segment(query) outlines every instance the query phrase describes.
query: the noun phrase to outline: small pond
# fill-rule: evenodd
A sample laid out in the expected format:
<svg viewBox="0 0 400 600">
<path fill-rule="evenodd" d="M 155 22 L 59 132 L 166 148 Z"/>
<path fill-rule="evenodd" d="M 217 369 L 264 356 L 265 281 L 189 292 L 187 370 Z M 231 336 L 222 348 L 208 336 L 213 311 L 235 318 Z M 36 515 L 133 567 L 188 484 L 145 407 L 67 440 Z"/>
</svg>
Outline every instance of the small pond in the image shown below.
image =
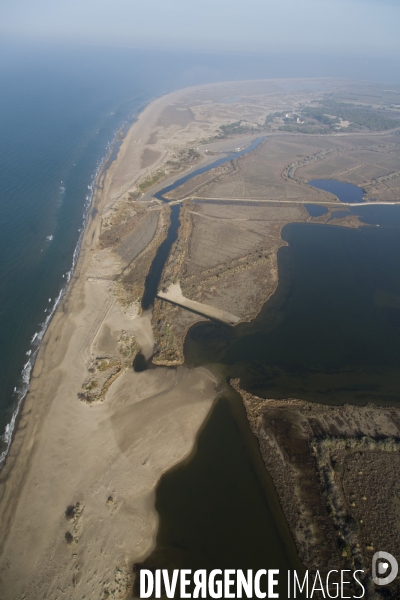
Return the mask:
<svg viewBox="0 0 400 600">
<path fill-rule="evenodd" d="M 325 207 L 317 204 L 304 204 L 304 206 L 311 217 L 318 217 L 323 215 L 327 213 L 328 211 L 329 210 Z"/>
<path fill-rule="evenodd" d="M 358 186 L 334 180 L 326 179 L 315 179 L 309 181 L 308 184 L 313 187 L 329 192 L 335 195 L 341 202 L 354 204 L 363 202 L 364 190 Z"/>
</svg>

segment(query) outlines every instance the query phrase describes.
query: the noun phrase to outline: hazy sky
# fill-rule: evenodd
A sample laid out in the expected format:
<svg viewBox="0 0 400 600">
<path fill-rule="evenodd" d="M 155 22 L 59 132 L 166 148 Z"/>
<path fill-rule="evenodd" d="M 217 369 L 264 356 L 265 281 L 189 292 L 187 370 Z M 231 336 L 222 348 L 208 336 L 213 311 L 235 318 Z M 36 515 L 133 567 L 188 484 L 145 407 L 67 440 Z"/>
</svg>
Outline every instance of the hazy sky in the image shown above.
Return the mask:
<svg viewBox="0 0 400 600">
<path fill-rule="evenodd" d="M 0 33 L 27 38 L 51 38 L 103 44 L 128 45 L 139 47 L 163 47 L 202 50 L 257 51 L 296 51 L 372 56 L 397 56 L 400 50 L 400 0 L 1 0 L 0 5 Z"/>
</svg>

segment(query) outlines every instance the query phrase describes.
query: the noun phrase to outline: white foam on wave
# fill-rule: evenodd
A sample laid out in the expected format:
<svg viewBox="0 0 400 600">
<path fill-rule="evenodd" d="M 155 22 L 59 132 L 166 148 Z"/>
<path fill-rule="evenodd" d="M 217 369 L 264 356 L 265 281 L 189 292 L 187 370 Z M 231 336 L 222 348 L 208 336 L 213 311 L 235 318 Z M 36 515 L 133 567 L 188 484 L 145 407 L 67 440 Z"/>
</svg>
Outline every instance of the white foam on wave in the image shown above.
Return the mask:
<svg viewBox="0 0 400 600">
<path fill-rule="evenodd" d="M 115 144 L 120 130 L 114 132 L 113 141 L 107 143 L 105 156 L 98 163 L 94 172 L 91 177 L 92 182 L 88 187 L 90 193 L 86 196 L 83 213 L 82 226 L 79 230 L 79 238 L 73 254 L 71 269 L 61 276 L 66 280 L 54 302 L 44 322 L 40 325 L 40 329 L 33 336 L 30 343 L 32 347 L 25 353 L 30 357 L 23 367 L 21 374 L 21 381 L 20 385 L 14 388 L 14 409 L 9 423 L 6 425 L 4 433 L 0 437 L 0 442 L 4 449 L 0 453 L 0 471 L 3 466 L 11 445 L 17 419 L 24 400 L 29 390 L 31 373 L 39 350 L 40 345 L 52 318 L 65 293 L 67 286 L 73 275 L 78 259 L 93 197 L 96 180 L 100 172 L 102 167 L 110 155 Z M 49 242 L 53 239 L 52 235 L 46 238 Z"/>
</svg>

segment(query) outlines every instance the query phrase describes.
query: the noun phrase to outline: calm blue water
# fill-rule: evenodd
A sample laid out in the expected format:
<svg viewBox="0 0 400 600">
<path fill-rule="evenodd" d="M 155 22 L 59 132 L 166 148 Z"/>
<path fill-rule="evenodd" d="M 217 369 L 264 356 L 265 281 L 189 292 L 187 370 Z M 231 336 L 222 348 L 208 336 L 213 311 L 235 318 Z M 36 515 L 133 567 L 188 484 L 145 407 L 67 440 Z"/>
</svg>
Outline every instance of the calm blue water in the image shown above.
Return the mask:
<svg viewBox="0 0 400 600">
<path fill-rule="evenodd" d="M 323 206 L 314 204 L 304 204 L 304 206 L 311 217 L 318 217 L 323 215 L 327 213 L 327 208 Z"/>
<path fill-rule="evenodd" d="M 62 289 L 68 279 L 90 199 L 93 179 L 117 132 L 124 122 L 148 100 L 152 92 L 138 78 L 128 86 L 116 78 L 113 92 L 100 93 L 100 77 L 90 76 L 90 59 L 80 65 L 76 60 L 72 71 L 71 56 L 56 61 L 37 55 L 36 60 L 27 58 L 8 70 L 4 65 L 0 74 L 3 86 L 0 101 L 0 394 L 0 434 L 2 434 L 26 388 L 32 360 L 37 350 L 44 324 L 49 316 Z"/>
<path fill-rule="evenodd" d="M 308 184 L 319 189 L 330 192 L 336 196 L 337 196 L 340 201 L 346 203 L 358 203 L 363 202 L 364 190 L 357 186 L 340 181 L 325 179 L 316 179 L 308 182 Z"/>
</svg>

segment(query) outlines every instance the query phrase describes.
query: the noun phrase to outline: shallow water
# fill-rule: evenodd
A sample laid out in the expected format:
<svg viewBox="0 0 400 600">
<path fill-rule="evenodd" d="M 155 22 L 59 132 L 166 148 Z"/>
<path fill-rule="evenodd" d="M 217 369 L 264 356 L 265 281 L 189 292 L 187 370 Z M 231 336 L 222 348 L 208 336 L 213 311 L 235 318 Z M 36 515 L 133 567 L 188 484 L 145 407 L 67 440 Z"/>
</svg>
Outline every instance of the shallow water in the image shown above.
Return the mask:
<svg viewBox="0 0 400 600">
<path fill-rule="evenodd" d="M 279 286 L 254 321 L 231 327 L 210 321 L 196 324 L 188 331 L 184 348 L 186 365 L 207 365 L 225 378 L 239 377 L 244 388 L 262 398 L 294 398 L 333 404 L 374 402 L 392 404 L 400 403 L 400 367 L 397 356 L 400 338 L 400 207 L 353 207 L 347 214 L 356 213 L 360 219 L 376 226 L 354 229 L 306 223 L 291 223 L 282 230 L 282 238 L 289 243 L 278 252 Z M 232 398 L 219 400 L 199 438 L 197 449 L 189 460 L 163 476 L 157 490 L 156 499 L 160 522 L 156 548 L 142 566 L 151 568 L 279 568 L 284 571 L 298 567 L 296 552 L 274 489 L 262 463 L 257 443 L 249 428 L 240 398 L 232 392 Z"/>
</svg>

